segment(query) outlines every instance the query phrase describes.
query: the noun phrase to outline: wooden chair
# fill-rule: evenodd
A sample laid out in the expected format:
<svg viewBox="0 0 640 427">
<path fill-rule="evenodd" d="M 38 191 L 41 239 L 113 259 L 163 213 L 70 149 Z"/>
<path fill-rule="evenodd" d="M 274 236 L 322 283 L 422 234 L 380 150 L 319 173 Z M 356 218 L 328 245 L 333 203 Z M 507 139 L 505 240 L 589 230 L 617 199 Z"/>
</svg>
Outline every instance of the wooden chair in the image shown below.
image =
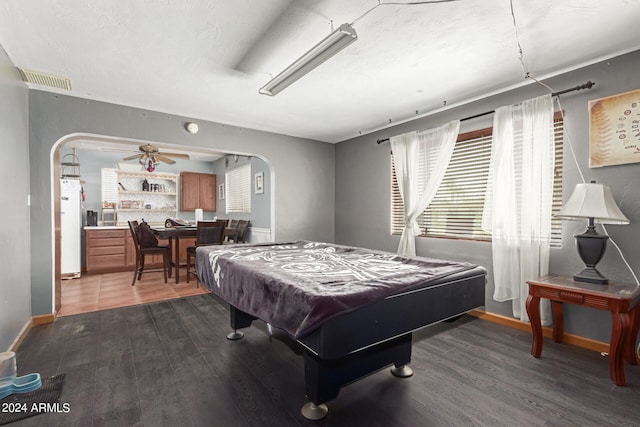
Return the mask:
<svg viewBox="0 0 640 427">
<path fill-rule="evenodd" d="M 235 235 L 236 236 L 229 238 L 232 240 L 236 243 L 246 243 L 246 233 L 247 233 L 250 221 L 248 220 L 238 220 L 236 227 L 237 231 Z"/>
<path fill-rule="evenodd" d="M 187 257 L 186 263 L 187 283 L 190 283 L 190 275 L 192 274 L 197 276 L 197 271 L 191 271 L 192 257 L 195 263 L 196 248 L 200 246 L 215 245 L 219 245 L 223 244 L 224 232 L 226 225 L 226 220 L 219 220 L 217 221 L 198 221 L 196 235 L 196 246 L 188 247 L 186 251 Z M 197 279 L 197 285 L 199 288 L 199 282 Z"/>
<path fill-rule="evenodd" d="M 237 228 L 238 220 L 236 219 L 228 219 L 227 222 L 227 229 L 225 233 L 225 242 L 229 242 L 233 241 L 236 233 L 232 231 Z"/>
<path fill-rule="evenodd" d="M 164 282 L 167 283 L 167 277 L 171 275 L 170 271 L 171 265 L 171 248 L 167 245 L 160 245 L 148 247 L 141 247 L 138 237 L 138 231 L 139 225 L 137 221 L 128 221 L 129 228 L 132 236 L 136 253 L 136 265 L 131 286 L 135 286 L 136 279 L 140 280 L 143 272 L 160 271 L 158 268 L 150 269 L 145 269 L 145 259 L 147 255 L 161 254 L 163 257 L 163 263 L 162 270 L 164 274 Z"/>
</svg>

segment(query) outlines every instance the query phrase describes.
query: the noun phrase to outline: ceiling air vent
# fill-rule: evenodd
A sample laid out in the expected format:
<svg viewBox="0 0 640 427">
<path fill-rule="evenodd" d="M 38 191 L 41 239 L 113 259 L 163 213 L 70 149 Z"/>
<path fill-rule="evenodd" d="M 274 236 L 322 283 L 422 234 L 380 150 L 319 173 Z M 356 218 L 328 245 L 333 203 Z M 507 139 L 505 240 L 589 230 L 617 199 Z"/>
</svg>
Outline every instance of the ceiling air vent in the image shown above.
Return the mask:
<svg viewBox="0 0 640 427">
<path fill-rule="evenodd" d="M 63 77 L 36 71 L 28 70 L 23 68 L 17 67 L 22 77 L 25 82 L 30 83 L 52 87 L 60 89 L 71 90 L 71 84 L 70 79 Z"/>
</svg>

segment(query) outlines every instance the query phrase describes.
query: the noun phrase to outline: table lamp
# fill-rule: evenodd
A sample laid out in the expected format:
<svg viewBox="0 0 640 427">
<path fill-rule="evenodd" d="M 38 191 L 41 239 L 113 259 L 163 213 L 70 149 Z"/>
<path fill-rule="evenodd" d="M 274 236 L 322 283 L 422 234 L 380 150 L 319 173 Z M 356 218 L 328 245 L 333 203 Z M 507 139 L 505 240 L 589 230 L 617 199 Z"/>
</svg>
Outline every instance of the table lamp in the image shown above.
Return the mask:
<svg viewBox="0 0 640 427">
<path fill-rule="evenodd" d="M 580 272 L 573 276 L 574 281 L 606 285 L 609 281 L 595 267 L 604 255 L 609 236 L 598 233 L 595 229 L 595 223 L 624 225 L 630 222 L 620 210 L 614 200 L 609 187 L 592 181 L 591 183 L 583 183 L 577 184 L 572 195 L 557 215 L 558 218 L 571 220 L 588 219 L 588 226 L 584 233 L 575 235 L 578 253 L 586 267 Z"/>
</svg>

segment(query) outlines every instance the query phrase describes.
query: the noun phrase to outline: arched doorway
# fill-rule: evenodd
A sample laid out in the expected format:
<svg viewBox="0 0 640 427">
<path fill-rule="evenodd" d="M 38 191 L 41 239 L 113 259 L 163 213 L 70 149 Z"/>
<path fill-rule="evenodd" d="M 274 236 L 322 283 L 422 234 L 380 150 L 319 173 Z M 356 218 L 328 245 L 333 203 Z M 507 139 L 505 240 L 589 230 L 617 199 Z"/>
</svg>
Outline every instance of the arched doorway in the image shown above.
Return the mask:
<svg viewBox="0 0 640 427">
<path fill-rule="evenodd" d="M 52 187 L 53 207 L 52 218 L 54 234 L 54 298 L 53 305 L 57 313 L 61 313 L 61 309 L 64 304 L 62 289 L 66 282 L 61 279 L 61 250 L 60 219 L 61 215 L 60 206 L 60 180 L 63 172 L 60 165 L 64 156 L 73 150 L 79 160 L 81 178 L 84 182 L 87 199 L 84 211 L 91 210 L 99 211 L 101 204 L 99 177 L 100 169 L 106 166 L 113 167 L 138 149 L 140 145 L 149 143 L 157 146 L 164 150 L 181 152 L 191 154 L 193 159 L 188 160 L 198 163 L 201 169 L 203 164 L 218 162 L 220 167 L 232 167 L 238 159 L 257 159 L 266 169 L 266 175 L 272 179 L 273 171 L 268 161 L 252 154 L 222 152 L 210 148 L 196 147 L 119 138 L 100 135 L 74 134 L 61 138 L 52 150 Z M 272 195 L 273 185 L 267 187 L 268 191 L 267 196 L 270 204 L 266 210 L 268 215 L 267 222 L 262 217 L 261 229 L 267 229 L 272 239 L 274 225 Z M 130 273 L 127 273 L 124 282 L 130 282 Z M 86 250 L 83 245 L 82 252 L 83 260 Z M 128 163 L 136 166 L 136 159 Z M 182 168 L 188 169 L 182 161 Z M 176 168 L 171 172 L 180 172 Z M 87 225 L 85 220 L 82 225 Z"/>
</svg>

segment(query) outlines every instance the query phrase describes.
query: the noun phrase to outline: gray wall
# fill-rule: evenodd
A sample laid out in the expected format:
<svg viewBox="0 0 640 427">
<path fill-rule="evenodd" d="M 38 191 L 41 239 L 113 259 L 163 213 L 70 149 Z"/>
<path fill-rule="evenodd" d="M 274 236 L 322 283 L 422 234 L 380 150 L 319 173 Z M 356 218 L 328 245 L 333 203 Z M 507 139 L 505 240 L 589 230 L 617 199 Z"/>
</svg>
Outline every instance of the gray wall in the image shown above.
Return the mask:
<svg viewBox="0 0 640 427">
<path fill-rule="evenodd" d="M 326 241 L 334 241 L 334 156 L 335 146 L 331 144 L 242 128 L 173 115 L 39 91 L 31 89 L 29 96 L 31 171 L 32 215 L 31 257 L 35 260 L 32 267 L 32 309 L 34 315 L 52 312 L 53 255 L 52 251 L 51 160 L 52 149 L 58 141 L 67 141 L 75 133 L 85 133 L 137 140 L 209 148 L 230 153 L 258 155 L 270 166 L 270 174 L 266 181 L 266 191 L 271 191 L 272 205 L 271 220 L 273 236 L 276 240 L 304 239 Z M 183 124 L 188 121 L 198 122 L 200 130 L 196 135 L 185 132 Z"/>
<path fill-rule="evenodd" d="M 0 147 L 2 151 L 2 165 L 0 169 L 0 178 L 2 193 L 3 214 L 0 223 L 0 246 L 3 252 L 0 261 L 0 352 L 8 349 L 21 330 L 31 319 L 31 296 L 30 281 L 31 259 L 29 250 L 30 228 L 30 217 L 27 197 L 29 192 L 28 99 L 28 91 L 4 50 L 0 46 Z"/>
<path fill-rule="evenodd" d="M 338 144 L 336 148 L 336 242 L 340 243 L 396 251 L 400 236 L 390 236 L 390 147 L 388 143 L 377 145 L 376 140 L 414 130 L 426 129 L 440 125 L 452 120 L 470 116 L 544 94 L 545 89 L 535 83 L 525 87 L 498 95 Z M 640 51 L 558 76 L 547 81 L 556 91 L 580 85 L 588 80 L 596 82 L 595 88 L 566 94 L 560 98 L 565 112 L 565 134 L 572 141 L 579 166 L 587 181 L 594 180 L 609 185 L 620 207 L 632 223 L 626 226 L 608 226 L 607 230 L 620 247 L 637 274 L 640 274 L 640 252 L 636 250 L 640 234 L 640 163 L 592 169 L 588 167 L 589 137 L 588 101 L 640 88 Z M 416 245 L 418 255 L 462 260 L 476 263 L 489 268 L 489 278 L 486 290 L 486 311 L 511 317 L 511 303 L 500 303 L 493 301 L 491 244 L 459 240 L 418 238 Z M 565 331 L 604 342 L 609 342 L 611 323 L 610 313 L 565 304 Z M 573 234 L 584 231 L 586 222 L 564 222 L 562 248 L 552 250 L 550 269 L 551 273 L 572 274 L 580 270 L 582 265 L 575 250 Z M 609 245 L 607 254 L 597 267 L 611 279 L 633 283 L 633 279 L 613 245 Z M 566 201 L 580 179 L 565 138 L 563 195 Z M 489 117 L 462 122 L 461 132 L 492 126 Z"/>
</svg>

